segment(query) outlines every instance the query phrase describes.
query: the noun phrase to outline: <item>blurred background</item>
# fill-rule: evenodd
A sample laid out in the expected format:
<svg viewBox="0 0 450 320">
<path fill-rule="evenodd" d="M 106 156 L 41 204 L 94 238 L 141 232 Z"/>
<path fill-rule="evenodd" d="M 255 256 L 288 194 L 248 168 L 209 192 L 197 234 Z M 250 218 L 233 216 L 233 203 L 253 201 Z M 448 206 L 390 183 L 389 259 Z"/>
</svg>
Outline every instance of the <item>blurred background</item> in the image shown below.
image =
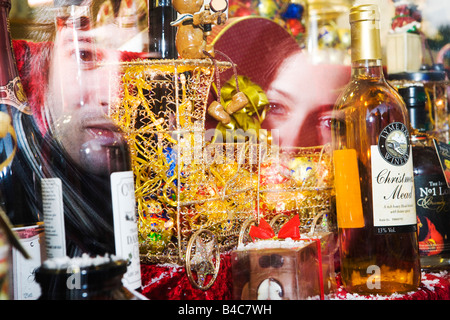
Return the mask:
<svg viewBox="0 0 450 320">
<path fill-rule="evenodd" d="M 403 2 L 415 5 L 420 13 L 421 25 L 420 27 L 427 40 L 429 47 L 434 54 L 450 42 L 450 1 L 445 0 L 308 0 L 229 0 L 229 7 L 228 11 L 229 17 L 252 15 L 258 15 L 275 20 L 290 30 L 298 37 L 307 32 L 299 21 L 288 20 L 286 9 L 290 4 L 306 4 L 310 7 L 316 6 L 320 10 L 324 8 L 330 8 L 338 10 L 344 9 L 356 4 L 375 3 L 379 5 L 382 13 L 382 33 L 387 34 L 391 27 L 391 22 L 395 15 L 395 9 L 394 5 Z M 39 41 L 40 30 L 45 30 L 45 9 L 53 4 L 53 0 L 13 0 L 10 16 L 11 32 L 14 39 L 23 39 L 33 41 Z M 131 20 L 136 33 L 146 33 L 147 21 L 147 0 L 91 0 L 92 12 L 100 24 L 110 20 L 120 24 L 120 19 L 128 19 L 127 24 Z M 341 28 L 348 28 L 347 15 L 342 13 L 341 18 L 337 20 Z M 136 50 L 145 50 L 147 35 L 139 38 L 138 42 L 141 47 Z M 308 13 L 304 12 L 299 20 L 307 18 Z M 382 36 L 382 43 L 387 38 Z M 135 51 L 127 47 L 123 47 L 128 50 Z"/>
</svg>

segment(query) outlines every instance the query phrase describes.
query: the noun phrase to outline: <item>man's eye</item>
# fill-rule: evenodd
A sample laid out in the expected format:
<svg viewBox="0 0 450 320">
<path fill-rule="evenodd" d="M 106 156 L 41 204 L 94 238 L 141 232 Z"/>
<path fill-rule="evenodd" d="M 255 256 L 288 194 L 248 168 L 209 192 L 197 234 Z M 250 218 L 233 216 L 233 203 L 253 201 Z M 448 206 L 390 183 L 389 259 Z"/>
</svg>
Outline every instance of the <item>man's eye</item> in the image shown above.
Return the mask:
<svg viewBox="0 0 450 320">
<path fill-rule="evenodd" d="M 90 70 L 96 68 L 97 68 L 99 60 L 101 57 L 96 51 L 87 49 L 82 49 L 72 53 L 78 58 L 76 59 L 80 61 L 81 67 L 82 69 L 86 70 Z"/>
<path fill-rule="evenodd" d="M 80 50 L 79 54 L 80 58 L 83 62 L 95 62 L 95 53 L 89 50 Z"/>
</svg>

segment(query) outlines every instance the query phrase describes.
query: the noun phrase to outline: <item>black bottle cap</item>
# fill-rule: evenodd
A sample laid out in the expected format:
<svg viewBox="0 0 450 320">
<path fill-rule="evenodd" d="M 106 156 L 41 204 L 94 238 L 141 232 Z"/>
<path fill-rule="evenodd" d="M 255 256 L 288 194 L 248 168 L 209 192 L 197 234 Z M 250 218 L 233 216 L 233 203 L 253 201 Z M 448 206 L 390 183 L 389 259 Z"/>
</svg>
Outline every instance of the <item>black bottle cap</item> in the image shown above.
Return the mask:
<svg viewBox="0 0 450 320">
<path fill-rule="evenodd" d="M 410 86 L 397 89 L 399 93 L 402 97 L 408 109 L 411 127 L 420 131 L 427 131 L 431 129 L 431 122 L 429 117 L 429 113 L 427 107 L 427 98 L 424 86 L 419 85 L 417 86 Z"/>
<path fill-rule="evenodd" d="M 405 80 L 421 82 L 422 81 L 444 81 L 446 78 L 446 74 L 444 66 L 441 64 L 433 64 L 432 66 L 426 65 L 421 65 L 420 71 L 414 72 L 402 72 L 400 73 L 388 74 L 388 80 Z"/>
<path fill-rule="evenodd" d="M 398 91 L 404 100 L 404 101 L 408 108 L 413 107 L 421 107 L 426 108 L 427 98 L 425 90 L 423 86 L 409 86 L 407 87 L 399 88 Z"/>
</svg>

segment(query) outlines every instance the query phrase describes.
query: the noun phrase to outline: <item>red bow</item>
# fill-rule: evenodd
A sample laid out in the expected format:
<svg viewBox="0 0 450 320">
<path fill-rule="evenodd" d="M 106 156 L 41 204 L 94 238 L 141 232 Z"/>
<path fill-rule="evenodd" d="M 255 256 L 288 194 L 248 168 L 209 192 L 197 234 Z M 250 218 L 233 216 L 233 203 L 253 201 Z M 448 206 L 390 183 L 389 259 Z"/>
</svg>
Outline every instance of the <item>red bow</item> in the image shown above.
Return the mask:
<svg viewBox="0 0 450 320">
<path fill-rule="evenodd" d="M 290 238 L 294 240 L 300 240 L 300 232 L 299 227 L 300 223 L 299 216 L 295 215 L 294 217 L 284 224 L 278 233 L 277 238 L 281 239 Z M 275 238 L 275 233 L 272 227 L 262 218 L 258 226 L 251 226 L 250 229 L 249 234 L 252 238 L 252 239 L 256 238 L 263 239 L 270 239 Z"/>
</svg>

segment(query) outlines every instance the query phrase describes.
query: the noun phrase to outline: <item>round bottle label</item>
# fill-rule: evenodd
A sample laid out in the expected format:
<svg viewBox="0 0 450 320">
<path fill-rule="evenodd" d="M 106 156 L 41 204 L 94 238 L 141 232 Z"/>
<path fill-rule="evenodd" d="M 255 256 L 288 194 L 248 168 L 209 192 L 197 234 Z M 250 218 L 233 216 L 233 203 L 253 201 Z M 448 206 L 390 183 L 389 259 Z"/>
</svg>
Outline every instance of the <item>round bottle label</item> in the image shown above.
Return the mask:
<svg viewBox="0 0 450 320">
<path fill-rule="evenodd" d="M 399 122 L 394 122 L 385 127 L 379 136 L 378 147 L 380 152 L 382 156 L 386 161 L 392 165 L 397 166 L 401 166 L 407 163 L 410 157 L 410 153 L 409 132 L 407 128 L 403 123 Z"/>
<path fill-rule="evenodd" d="M 373 223 L 377 234 L 408 232 L 415 232 L 417 227 L 417 222 L 415 206 L 415 196 L 414 187 L 413 166 L 411 154 L 411 147 L 409 141 L 409 132 L 407 128 L 403 123 L 396 122 L 388 125 L 383 129 L 379 136 L 378 144 L 371 147 L 372 186 L 373 208 Z"/>
</svg>

